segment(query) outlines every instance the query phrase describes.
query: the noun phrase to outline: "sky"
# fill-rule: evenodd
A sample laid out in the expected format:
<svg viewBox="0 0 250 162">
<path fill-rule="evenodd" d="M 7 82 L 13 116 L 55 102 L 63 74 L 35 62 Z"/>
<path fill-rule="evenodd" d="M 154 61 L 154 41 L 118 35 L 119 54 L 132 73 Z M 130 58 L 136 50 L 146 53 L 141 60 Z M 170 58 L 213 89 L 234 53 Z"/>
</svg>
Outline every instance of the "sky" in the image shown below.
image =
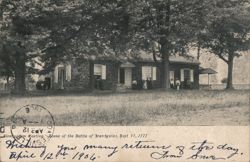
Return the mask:
<svg viewBox="0 0 250 162">
<path fill-rule="evenodd" d="M 213 84 L 221 84 L 221 80 L 224 78 L 227 78 L 227 64 L 223 61 L 217 57 L 211 54 L 207 53 L 203 51 L 202 55 L 201 53 L 200 62 L 201 62 L 200 66 L 206 68 L 211 68 L 218 72 L 217 74 L 213 75 L 210 76 L 210 83 Z M 250 84 L 250 51 L 249 51 L 242 53 L 242 56 L 234 59 L 233 79 L 233 84 Z M 200 75 L 200 84 L 207 84 L 208 81 L 207 76 L 208 75 Z"/>
</svg>

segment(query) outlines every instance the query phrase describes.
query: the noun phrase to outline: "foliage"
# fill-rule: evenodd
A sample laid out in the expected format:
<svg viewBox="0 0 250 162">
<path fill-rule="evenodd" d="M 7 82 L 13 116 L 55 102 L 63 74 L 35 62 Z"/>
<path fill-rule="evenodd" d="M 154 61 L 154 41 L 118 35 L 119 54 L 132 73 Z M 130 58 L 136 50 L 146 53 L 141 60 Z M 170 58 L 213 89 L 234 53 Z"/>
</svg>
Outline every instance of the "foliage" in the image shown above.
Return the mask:
<svg viewBox="0 0 250 162">
<path fill-rule="evenodd" d="M 9 81 L 8 79 L 13 76 L 14 67 L 13 66 L 13 59 L 12 59 L 10 54 L 9 56 L 6 48 L 3 44 L 3 46 L 0 46 L 0 76 L 2 76 L 6 77 L 7 81 Z"/>
<path fill-rule="evenodd" d="M 161 60 L 162 88 L 170 88 L 169 77 L 169 65 L 170 67 L 169 58 L 170 55 L 184 55 L 188 53 L 189 48 L 191 44 L 197 40 L 196 38 L 198 37 L 196 33 L 201 33 L 205 25 L 205 21 L 203 15 L 200 13 L 206 10 L 206 1 L 192 0 L 194 1 L 178 0 L 144 0 L 142 1 L 136 1 L 131 4 L 131 15 L 130 26 L 132 26 L 133 36 L 131 41 L 132 43 L 132 52 L 136 53 L 140 50 L 146 50 L 153 54 L 153 57 L 156 62 L 158 56 Z M 197 23 L 202 25 L 200 27 Z M 201 21 L 201 23 L 197 22 Z"/>
<path fill-rule="evenodd" d="M 118 43 L 121 38 L 119 35 L 123 32 L 120 24 L 124 24 L 123 15 L 122 1 L 92 1 L 88 0 L 84 1 L 76 1 L 72 2 L 67 0 L 63 1 L 47 0 L 44 1 L 38 0 L 27 1 L 23 0 L 3 0 L 0 4 L 1 17 L 0 26 L 1 33 L 0 35 L 2 46 L 7 48 L 9 50 L 1 51 L 1 61 L 16 68 L 25 62 L 25 68 L 13 69 L 14 74 L 21 74 L 37 72 L 36 67 L 37 65 L 44 66 L 44 72 L 49 72 L 58 62 L 66 61 L 70 58 L 75 57 L 89 57 L 90 53 L 91 55 L 110 54 L 115 50 L 122 49 L 117 47 Z M 12 58 L 13 62 L 6 62 L 8 55 Z M 15 70 L 20 70 L 25 71 L 20 73 Z M 16 80 L 21 80 L 16 76 L 15 76 Z"/>
<path fill-rule="evenodd" d="M 227 58 L 230 52 L 235 56 L 240 56 L 240 52 L 248 50 L 250 47 L 249 45 L 250 41 L 249 32 L 250 34 L 250 1 L 240 0 L 235 1 L 233 0 L 218 0 L 214 5 L 208 16 L 207 33 L 206 41 L 204 46 L 208 48 L 212 51 L 211 52 L 215 54 L 219 57 L 226 62 L 228 62 Z"/>
<path fill-rule="evenodd" d="M 221 83 L 227 83 L 228 78 L 227 80 L 227 78 L 223 78 L 221 81 Z"/>
<path fill-rule="evenodd" d="M 134 30 L 134 35 L 133 39 L 135 44 L 135 48 L 138 49 L 138 47 L 145 50 L 155 50 L 161 58 L 162 52 L 163 44 L 166 44 L 167 48 L 168 54 L 185 53 L 192 35 L 192 29 L 190 23 L 192 19 L 192 15 L 195 14 L 192 9 L 194 6 L 196 1 L 189 2 L 182 0 L 178 1 L 172 0 L 163 1 L 159 0 L 156 1 L 152 0 L 146 0 L 142 1 L 137 1 L 137 3 L 134 2 L 133 7 L 131 19 L 131 24 Z"/>
<path fill-rule="evenodd" d="M 208 21 L 206 30 L 204 35 L 204 44 L 203 42 L 204 47 L 209 49 L 210 51 L 221 59 L 228 64 L 228 73 L 227 88 L 229 89 L 233 88 L 233 79 L 232 75 L 233 69 L 233 62 L 235 57 L 239 57 L 242 51 L 246 51 L 250 49 L 250 2 L 246 0 L 218 0 L 211 3 L 210 8 L 210 12 L 207 16 Z"/>
<path fill-rule="evenodd" d="M 15 76 L 15 80 L 23 80 L 23 75 L 30 73 L 38 73 L 37 67 L 40 66 L 44 67 L 43 73 L 49 72 L 60 62 L 67 61 L 72 58 L 89 58 L 94 55 L 99 56 L 117 57 L 129 54 L 138 54 L 138 50 L 147 50 L 153 53 L 154 58 L 158 57 L 162 58 L 162 67 L 163 80 L 168 81 L 169 55 L 184 54 L 188 52 L 188 48 L 192 45 L 210 49 L 215 54 L 225 61 L 230 58 L 228 54 L 232 53 L 233 57 L 239 55 L 240 51 L 249 49 L 249 33 L 250 15 L 249 2 L 246 0 L 194 0 L 190 1 L 182 0 L 98 0 L 94 1 L 90 0 L 64 0 L 60 1 L 56 0 L 0 0 L 0 66 L 6 70 L 1 70 L 1 75 Z M 169 83 L 165 82 L 162 87 L 167 87 Z M 22 81 L 16 85 L 20 84 L 26 84 Z"/>
</svg>

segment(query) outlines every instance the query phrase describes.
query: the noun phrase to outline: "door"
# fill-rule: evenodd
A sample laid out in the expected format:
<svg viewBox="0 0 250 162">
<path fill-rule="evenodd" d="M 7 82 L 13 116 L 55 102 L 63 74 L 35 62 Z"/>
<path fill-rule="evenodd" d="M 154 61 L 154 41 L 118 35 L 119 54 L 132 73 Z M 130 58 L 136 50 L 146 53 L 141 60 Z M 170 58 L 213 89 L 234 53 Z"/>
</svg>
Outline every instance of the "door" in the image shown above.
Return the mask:
<svg viewBox="0 0 250 162">
<path fill-rule="evenodd" d="M 174 88 L 175 84 L 175 72 L 174 71 L 170 71 L 170 84 L 171 88 Z"/>
<path fill-rule="evenodd" d="M 124 68 L 120 68 L 119 79 L 119 80 L 121 84 L 125 84 L 125 69 Z"/>
<path fill-rule="evenodd" d="M 191 77 L 190 73 L 190 69 L 184 69 L 184 88 L 189 89 L 190 87 Z"/>
<path fill-rule="evenodd" d="M 125 68 L 125 85 L 129 87 L 131 87 L 132 83 L 132 69 L 130 68 Z"/>
</svg>

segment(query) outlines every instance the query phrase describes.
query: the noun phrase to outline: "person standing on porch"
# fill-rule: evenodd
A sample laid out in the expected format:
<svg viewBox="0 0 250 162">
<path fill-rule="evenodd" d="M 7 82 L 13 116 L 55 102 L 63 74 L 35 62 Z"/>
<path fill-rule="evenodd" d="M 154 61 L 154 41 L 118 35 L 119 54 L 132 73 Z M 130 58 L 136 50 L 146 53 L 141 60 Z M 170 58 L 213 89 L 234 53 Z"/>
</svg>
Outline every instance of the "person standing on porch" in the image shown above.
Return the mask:
<svg viewBox="0 0 250 162">
<path fill-rule="evenodd" d="M 150 89 L 153 89 L 153 81 L 151 77 L 150 79 L 150 83 L 149 81 Z"/>
<path fill-rule="evenodd" d="M 147 80 L 144 80 L 143 83 L 143 89 L 147 89 L 148 88 L 147 85 Z"/>
<path fill-rule="evenodd" d="M 172 77 L 170 80 L 170 86 L 173 90 L 174 88 L 174 79 Z"/>
<path fill-rule="evenodd" d="M 176 82 L 177 89 L 179 92 L 180 86 L 180 81 L 177 77 Z"/>
<path fill-rule="evenodd" d="M 147 89 L 152 89 L 152 78 L 150 77 L 148 78 L 147 79 Z"/>
</svg>

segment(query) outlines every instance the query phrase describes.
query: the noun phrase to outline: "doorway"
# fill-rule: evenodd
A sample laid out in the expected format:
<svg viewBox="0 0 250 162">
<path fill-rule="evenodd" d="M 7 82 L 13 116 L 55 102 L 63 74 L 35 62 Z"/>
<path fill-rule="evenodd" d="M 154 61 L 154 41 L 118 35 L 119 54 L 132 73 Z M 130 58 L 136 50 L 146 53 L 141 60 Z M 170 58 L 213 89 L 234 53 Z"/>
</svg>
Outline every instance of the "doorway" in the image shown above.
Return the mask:
<svg viewBox="0 0 250 162">
<path fill-rule="evenodd" d="M 120 81 L 120 84 L 125 84 L 125 69 L 124 68 L 120 68 L 120 79 L 119 77 Z"/>
<path fill-rule="evenodd" d="M 119 83 L 122 84 L 123 84 L 128 87 L 131 87 L 132 83 L 132 68 L 120 68 L 119 73 Z"/>
<path fill-rule="evenodd" d="M 62 67 L 58 67 L 58 79 L 59 87 L 60 89 L 64 89 L 65 75 L 65 69 Z"/>
</svg>

